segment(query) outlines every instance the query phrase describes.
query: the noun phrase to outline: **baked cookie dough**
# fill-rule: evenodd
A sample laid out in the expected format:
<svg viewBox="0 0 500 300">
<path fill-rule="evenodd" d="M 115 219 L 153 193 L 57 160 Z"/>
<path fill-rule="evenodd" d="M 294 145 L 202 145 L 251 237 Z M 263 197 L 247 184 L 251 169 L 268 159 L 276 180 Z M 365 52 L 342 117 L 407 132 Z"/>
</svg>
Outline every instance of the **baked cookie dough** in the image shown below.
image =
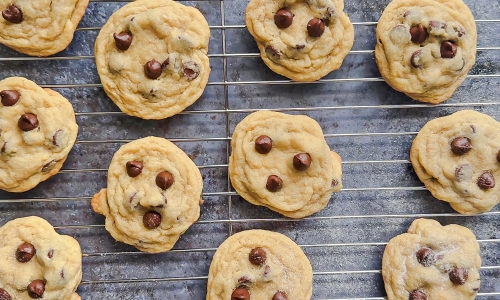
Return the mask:
<svg viewBox="0 0 500 300">
<path fill-rule="evenodd" d="M 246 200 L 252 204 L 265 206 L 283 215 L 293 218 L 302 218 L 310 215 L 324 208 L 330 200 L 332 193 L 340 191 L 342 187 L 341 178 L 342 173 L 340 156 L 331 150 L 326 142 L 321 128 L 315 120 L 303 115 L 290 115 L 269 111 L 259 111 L 249 115 L 236 126 L 231 141 L 232 153 L 229 159 L 229 174 L 231 182 L 236 191 Z"/>
<path fill-rule="evenodd" d="M 258 300 L 262 299 L 283 300 L 306 300 L 311 299 L 312 291 L 312 268 L 308 259 L 299 246 L 289 238 L 279 233 L 263 230 L 248 230 L 237 233 L 230 237 L 220 245 L 215 253 L 211 263 L 208 278 L 208 288 L 206 300 L 234 299 L 243 300 Z"/>
<path fill-rule="evenodd" d="M 210 32 L 207 21 L 197 9 L 169 0 L 138 0 L 125 5 L 112 15 L 101 30 L 95 42 L 95 55 L 97 70 L 106 93 L 117 106 L 126 114 L 146 119 L 162 119 L 177 114 L 196 101 L 202 94 L 207 84 L 210 72 L 209 60 L 207 55 Z"/>
<path fill-rule="evenodd" d="M 33 56 L 48 56 L 64 50 L 71 42 L 77 26 L 84 14 L 90 0 L 38 0 L 34 1 L 18 0 L 0 0 L 0 10 L 2 10 L 2 16 L 0 19 L 0 43 L 5 45 L 19 52 Z"/>
<path fill-rule="evenodd" d="M 436 198 L 450 203 L 453 209 L 462 214 L 476 214 L 489 211 L 500 202 L 500 187 L 495 181 L 500 179 L 500 122 L 484 114 L 470 110 L 463 110 L 450 115 L 429 121 L 420 131 L 413 142 L 410 153 L 410 159 L 416 173 L 425 186 Z"/>
<path fill-rule="evenodd" d="M 0 189 L 12 192 L 23 192 L 33 188 L 41 182 L 58 173 L 76 140 L 78 129 L 73 108 L 70 102 L 57 92 L 49 89 L 43 89 L 33 82 L 27 79 L 19 77 L 11 77 L 0 81 Z"/>
<path fill-rule="evenodd" d="M 418 219 L 413 221 L 407 233 L 399 235 L 390 240 L 383 254 L 382 267 L 382 273 L 388 300 L 423 300 L 444 299 L 448 300 L 457 299 L 463 300 L 475 298 L 480 286 L 480 280 L 479 269 L 481 265 L 480 250 L 474 234 L 465 227 L 454 224 L 442 226 L 436 221 L 425 219 Z"/>
<path fill-rule="evenodd" d="M 166 139 L 155 137 L 147 137 L 129 143 L 121 147 L 114 155 L 109 167 L 107 188 L 103 189 L 92 198 L 91 204 L 94 211 L 106 217 L 105 226 L 107 231 L 118 241 L 132 245 L 142 251 L 153 253 L 164 252 L 170 250 L 179 238 L 198 218 L 200 214 L 201 197 L 203 181 L 199 170 L 190 158 L 180 149 Z"/>
<path fill-rule="evenodd" d="M 43 298 L 45 300 L 81 300 L 75 292 L 82 279 L 82 255 L 79 243 L 70 236 L 59 235 L 47 221 L 38 217 L 32 217 L 19 218 L 8 222 L 0 228 L 0 300 L 23 300 Z"/>
<path fill-rule="evenodd" d="M 247 6 L 245 14 L 246 25 L 251 35 L 255 38 L 263 60 L 268 67 L 275 72 L 296 81 L 315 81 L 335 70 L 339 69 L 345 57 L 353 46 L 354 36 L 354 29 L 347 15 L 343 12 L 344 4 L 343 0 L 251 0 Z"/>
<path fill-rule="evenodd" d="M 383 78 L 391 87 L 418 101 L 436 104 L 447 100 L 462 83 L 475 62 L 477 34 L 474 18 L 467 6 L 460 0 L 393 0 L 385 9 L 378 23 L 376 32 L 377 40 L 375 51 L 376 62 Z"/>
</svg>

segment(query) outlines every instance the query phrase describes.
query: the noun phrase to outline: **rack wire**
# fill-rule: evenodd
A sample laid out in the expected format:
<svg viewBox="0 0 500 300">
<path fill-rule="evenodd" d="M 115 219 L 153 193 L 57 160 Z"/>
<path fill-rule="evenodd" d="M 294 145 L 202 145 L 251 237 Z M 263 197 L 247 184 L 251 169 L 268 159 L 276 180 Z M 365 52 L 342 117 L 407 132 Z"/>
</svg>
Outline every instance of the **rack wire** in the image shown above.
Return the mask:
<svg viewBox="0 0 500 300">
<path fill-rule="evenodd" d="M 216 164 L 197 164 L 201 170 L 226 170 L 230 152 L 231 130 L 231 117 L 237 114 L 247 114 L 261 109 L 257 108 L 231 108 L 229 96 L 229 88 L 234 86 L 251 85 L 297 85 L 306 84 L 288 80 L 263 80 L 247 81 L 231 80 L 228 75 L 228 58 L 259 58 L 259 53 L 227 53 L 227 32 L 231 30 L 242 30 L 246 25 L 234 25 L 226 24 L 226 6 L 229 0 L 211 0 L 220 4 L 220 25 L 210 25 L 211 30 L 220 31 L 222 44 L 220 53 L 209 53 L 210 59 L 222 59 L 222 81 L 209 81 L 208 86 L 223 86 L 223 109 L 186 110 L 180 115 L 200 115 L 217 114 L 225 117 L 225 132 L 224 136 L 168 137 L 174 143 L 213 142 L 226 143 L 226 163 Z M 470 219 L 471 217 L 449 212 L 429 213 L 422 212 L 386 214 L 333 214 L 325 216 L 313 216 L 298 220 L 279 217 L 251 218 L 241 218 L 233 216 L 233 204 L 238 196 L 232 189 L 228 178 L 225 190 L 203 193 L 203 197 L 227 197 L 227 217 L 197 221 L 193 227 L 205 224 L 219 224 L 227 226 L 227 236 L 239 230 L 236 226 L 249 224 L 310 223 L 335 221 L 372 220 L 434 218 Z M 419 104 L 373 105 L 347 105 L 300 107 L 272 107 L 277 111 L 297 113 L 321 112 L 349 110 L 392 110 L 456 108 L 469 107 L 483 108 L 500 106 L 500 101 L 479 102 L 444 103 L 436 105 Z M 102 285 L 111 286 L 123 284 L 198 281 L 203 282 L 207 280 L 207 276 L 154 277 L 106 279 L 87 279 L 85 275 L 81 286 L 93 286 Z M 0 200 L 0 204 L 41 203 L 89 202 L 90 196 L 77 195 L 70 197 L 7 197 Z M 386 241 L 359 241 L 340 243 L 308 243 L 299 245 L 305 250 L 317 248 L 330 249 L 368 247 L 380 249 L 386 245 Z M 324 134 L 326 138 L 389 137 L 414 137 L 418 131 L 357 132 Z M 347 186 L 339 193 L 399 191 L 403 192 L 426 191 L 422 184 L 412 186 L 383 186 L 379 187 Z M 338 275 L 347 276 L 374 274 L 380 278 L 380 270 L 360 267 L 360 270 L 342 270 L 339 265 L 339 269 L 325 270 L 313 270 L 315 280 L 321 277 Z M 0 61 L 5 63 L 29 61 L 75 61 L 94 60 L 93 56 L 62 56 L 44 58 L 28 57 L 0 57 Z M 113 257 L 124 258 L 132 256 L 137 257 L 151 255 L 138 251 L 84 251 L 83 255 L 84 259 Z M 344 166 L 360 165 L 365 166 L 392 164 L 406 166 L 411 162 L 407 159 L 363 160 L 356 159 L 343 161 Z M 380 82 L 384 80 L 379 77 L 362 77 L 358 78 L 330 78 L 307 84 L 331 84 L 355 82 Z M 103 230 L 103 224 L 56 225 L 57 230 L 73 233 L 95 229 Z M 500 276 L 500 258 L 489 259 L 494 261 L 494 265 L 485 265 L 481 267 L 482 277 L 493 281 Z M 76 144 L 85 145 L 103 145 L 128 143 L 131 139 L 79 139 Z M 63 168 L 59 174 L 106 174 L 107 168 Z M 213 253 L 217 247 L 186 247 L 174 249 L 168 253 L 186 255 L 194 253 Z M 45 84 L 44 87 L 62 89 L 102 88 L 101 84 L 93 83 L 78 84 L 66 83 L 64 84 Z M 500 284 L 489 285 L 489 290 L 478 293 L 479 299 L 500 299 Z M 120 116 L 124 113 L 113 111 L 84 111 L 76 113 L 77 118 L 97 116 Z M 479 239 L 481 247 L 496 249 L 500 248 L 500 234 L 495 237 Z M 352 298 L 327 298 L 319 296 L 312 299 L 323 300 L 385 299 L 383 297 L 375 296 L 375 292 Z M 499 74 L 468 74 L 468 80 L 500 79 Z M 494 210 L 480 216 L 493 218 L 496 222 L 500 221 L 500 211 Z M 352 50 L 349 55 L 372 55 L 373 50 Z M 500 19 L 477 19 L 476 24 L 489 23 L 500 24 Z M 97 32 L 101 27 L 79 27 L 78 32 Z M 354 22 L 354 27 L 376 26 L 377 22 Z M 478 47 L 478 52 L 491 52 L 500 50 L 500 47 Z M 108 1 L 90 0 L 95 3 L 116 2 L 130 2 L 128 1 Z M 91 292 L 82 295 L 83 299 L 92 299 Z M 198 0 L 194 2 L 209 2 L 210 0 Z M 363 281 L 354 283 L 362 285 Z"/>
</svg>

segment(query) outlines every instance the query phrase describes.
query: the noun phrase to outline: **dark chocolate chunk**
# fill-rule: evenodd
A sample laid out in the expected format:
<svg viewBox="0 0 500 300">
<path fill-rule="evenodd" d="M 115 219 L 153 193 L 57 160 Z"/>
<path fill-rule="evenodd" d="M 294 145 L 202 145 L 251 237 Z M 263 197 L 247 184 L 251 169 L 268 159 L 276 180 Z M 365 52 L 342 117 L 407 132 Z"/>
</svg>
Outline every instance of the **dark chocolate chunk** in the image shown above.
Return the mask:
<svg viewBox="0 0 500 300">
<path fill-rule="evenodd" d="M 427 39 L 429 34 L 428 33 L 425 27 L 424 28 L 422 24 L 419 24 L 415 25 L 410 28 L 411 40 L 414 43 L 420 44 L 422 43 Z"/>
<path fill-rule="evenodd" d="M 32 244 L 26 242 L 17 247 L 16 256 L 17 261 L 22 262 L 20 263 L 25 263 L 31 260 L 36 253 L 36 250 Z"/>
<path fill-rule="evenodd" d="M 291 11 L 285 8 L 281 8 L 283 9 L 278 10 L 275 15 L 274 17 L 274 21 L 277 27 L 281 29 L 283 29 L 287 28 L 292 24 L 294 15 Z"/>
<path fill-rule="evenodd" d="M 300 154 L 296 154 L 293 158 L 293 165 L 295 169 L 299 171 L 303 171 L 309 168 L 311 164 L 311 158 L 309 154 L 307 153 L 298 153 Z"/>
<path fill-rule="evenodd" d="M 250 300 L 250 294 L 248 290 L 244 287 L 238 287 L 232 292 L 231 296 L 231 300 Z"/>
<path fill-rule="evenodd" d="M 451 143 L 451 149 L 454 154 L 458 155 L 462 155 L 466 153 L 472 149 L 472 146 L 470 142 L 470 139 L 466 137 L 456 137 Z"/>
<path fill-rule="evenodd" d="M 174 178 L 172 174 L 171 173 L 167 171 L 163 171 L 158 174 L 155 181 L 157 186 L 163 190 L 165 190 L 171 187 L 174 182 Z"/>
<path fill-rule="evenodd" d="M 249 254 L 249 259 L 252 264 L 257 265 L 261 265 L 265 263 L 267 256 L 265 250 L 259 247 L 251 250 L 251 251 Z"/>
<path fill-rule="evenodd" d="M 452 283 L 458 285 L 462 285 L 467 281 L 468 277 L 468 272 L 466 269 L 462 268 L 455 268 L 449 272 L 449 278 Z"/>
<path fill-rule="evenodd" d="M 161 63 L 153 59 L 145 64 L 144 67 L 144 72 L 147 77 L 151 79 L 156 79 L 161 76 L 163 69 Z"/>
<path fill-rule="evenodd" d="M 415 68 L 419 68 L 421 64 L 420 61 L 420 56 L 422 52 L 422 50 L 416 50 L 412 55 L 410 61 L 411 65 Z"/>
<path fill-rule="evenodd" d="M 128 161 L 126 164 L 126 169 L 128 176 L 132 177 L 136 177 L 142 173 L 143 167 L 143 163 L 140 161 Z"/>
<path fill-rule="evenodd" d="M 145 227 L 150 229 L 154 229 L 160 226 L 162 218 L 161 216 L 158 212 L 154 211 L 148 211 L 143 217 L 143 223 Z"/>
<path fill-rule="evenodd" d="M 115 42 L 117 48 L 121 50 L 127 50 L 130 46 L 132 42 L 133 38 L 130 32 L 122 31 L 124 32 L 122 32 L 118 34 L 114 33 L 113 35 Z"/>
<path fill-rule="evenodd" d="M 270 191 L 271 192 L 278 192 L 282 187 L 282 179 L 279 177 L 275 175 L 270 175 L 267 180 L 266 187 L 266 189 Z"/>
<path fill-rule="evenodd" d="M 276 292 L 273 296 L 272 300 L 288 300 L 286 293 L 281 291 L 277 291 L 279 292 Z"/>
<path fill-rule="evenodd" d="M 427 296 L 423 291 L 419 290 L 415 290 L 411 292 L 410 292 L 409 296 L 409 300 L 427 300 Z"/>
<path fill-rule="evenodd" d="M 0 289 L 0 300 L 12 300 L 12 297 L 10 295 L 5 289 L 1 288 Z"/>
<path fill-rule="evenodd" d="M 322 19 L 315 18 L 313 19 L 312 19 L 308 22 L 307 27 L 308 34 L 312 37 L 319 37 L 324 33 L 325 29 L 325 25 Z"/>
<path fill-rule="evenodd" d="M 34 299 L 43 298 L 43 295 L 45 291 L 45 283 L 41 280 L 34 280 L 28 285 L 27 289 L 29 297 Z"/>
<path fill-rule="evenodd" d="M 18 127 L 23 131 L 30 131 L 38 127 L 39 123 L 37 117 L 33 114 L 23 114 L 20 118 L 18 122 Z"/>
<path fill-rule="evenodd" d="M 428 267 L 432 265 L 437 261 L 437 257 L 435 253 L 432 249 L 425 247 L 423 247 L 417 251 L 416 256 L 419 263 L 426 267 Z"/>
<path fill-rule="evenodd" d="M 15 5 L 13 4 L 9 4 L 6 9 L 2 11 L 2 15 L 4 19 L 12 23 L 21 23 L 23 20 L 23 14 L 21 9 Z"/>
<path fill-rule="evenodd" d="M 486 171 L 481 174 L 478 179 L 477 182 L 478 187 L 485 190 L 491 188 L 495 187 L 495 180 L 492 173 L 490 171 Z"/>
<path fill-rule="evenodd" d="M 262 154 L 266 154 L 270 152 L 272 148 L 273 144 L 273 142 L 271 138 L 269 136 L 265 135 L 262 135 L 258 137 L 255 142 L 255 147 L 256 151 Z"/>
<path fill-rule="evenodd" d="M 442 43 L 440 49 L 441 57 L 444 58 L 454 58 L 457 52 L 457 48 L 455 44 L 452 42 L 450 41 L 446 41 Z"/>
<path fill-rule="evenodd" d="M 2 90 L 0 93 L 2 106 L 3 105 L 6 106 L 12 106 L 14 105 L 19 101 L 20 95 L 17 91 L 13 90 Z"/>
</svg>

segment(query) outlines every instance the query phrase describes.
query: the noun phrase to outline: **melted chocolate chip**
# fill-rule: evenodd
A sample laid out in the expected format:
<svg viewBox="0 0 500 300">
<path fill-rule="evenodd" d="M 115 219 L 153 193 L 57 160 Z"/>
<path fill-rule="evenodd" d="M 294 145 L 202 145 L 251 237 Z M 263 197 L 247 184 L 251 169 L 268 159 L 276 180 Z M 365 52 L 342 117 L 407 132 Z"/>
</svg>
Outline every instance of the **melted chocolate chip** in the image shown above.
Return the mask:
<svg viewBox="0 0 500 300">
<path fill-rule="evenodd" d="M 154 229 L 160 226 L 162 218 L 161 216 L 158 212 L 154 211 L 148 211 L 143 217 L 143 223 L 145 227 L 150 229 Z"/>
<path fill-rule="evenodd" d="M 33 114 L 23 114 L 20 118 L 18 122 L 18 127 L 23 131 L 30 131 L 38 127 L 39 123 L 37 117 Z"/>
<path fill-rule="evenodd" d="M 478 187 L 484 190 L 495 187 L 495 180 L 492 173 L 488 171 L 486 171 L 481 174 L 478 179 L 477 182 Z"/>
<path fill-rule="evenodd" d="M 266 189 L 270 191 L 271 192 L 278 192 L 282 187 L 282 182 L 281 178 L 275 175 L 270 175 L 267 180 L 266 187 Z"/>
<path fill-rule="evenodd" d="M 409 300 L 427 300 L 427 296 L 423 291 L 419 290 L 415 290 L 411 292 L 410 292 L 409 296 Z"/>
<path fill-rule="evenodd" d="M 261 154 L 266 154 L 270 152 L 272 148 L 273 144 L 273 142 L 271 138 L 269 136 L 265 135 L 262 135 L 258 137 L 255 142 L 255 150 Z"/>
<path fill-rule="evenodd" d="M 311 164 L 311 158 L 309 154 L 307 153 L 298 153 L 300 154 L 296 154 L 293 158 L 293 165 L 295 169 L 299 171 L 303 171 L 309 168 Z"/>
<path fill-rule="evenodd" d="M 161 64 L 162 66 L 162 68 L 164 68 L 168 66 L 169 64 L 169 58 L 168 58 Z"/>
<path fill-rule="evenodd" d="M 265 263 L 267 256 L 265 250 L 261 248 L 253 248 L 249 254 L 249 259 L 252 264 L 257 265 L 261 265 Z"/>
<path fill-rule="evenodd" d="M 171 187 L 174 182 L 174 178 L 172 174 L 171 173 L 167 171 L 162 171 L 164 172 L 160 172 L 156 177 L 155 181 L 157 186 L 163 190 L 165 190 Z"/>
<path fill-rule="evenodd" d="M 128 161 L 126 164 L 126 168 L 128 176 L 132 177 L 132 178 L 136 177 L 142 173 L 143 167 L 143 163 L 140 161 Z"/>
<path fill-rule="evenodd" d="M 145 64 L 144 67 L 144 72 L 147 77 L 151 79 L 156 79 L 161 76 L 162 72 L 162 64 L 157 61 L 153 59 Z"/>
<path fill-rule="evenodd" d="M 281 291 L 277 291 L 279 292 L 276 292 L 273 296 L 272 300 L 288 300 L 286 293 Z"/>
<path fill-rule="evenodd" d="M 458 155 L 462 155 L 466 153 L 472 149 L 472 146 L 470 142 L 470 139 L 466 137 L 456 137 L 451 143 L 451 149 L 454 154 Z"/>
<path fill-rule="evenodd" d="M 6 20 L 12 23 L 21 23 L 23 20 L 23 14 L 21 9 L 15 5 L 14 4 L 10 4 L 3 12 L 2 10 L 2 17 Z"/>
<path fill-rule="evenodd" d="M 200 73 L 200 69 L 199 65 L 195 62 L 191 61 L 187 62 L 183 65 L 183 73 L 185 77 L 187 77 L 188 80 L 192 80 L 196 79 L 199 75 Z"/>
<path fill-rule="evenodd" d="M 58 147 L 61 146 L 58 142 L 62 142 L 59 140 L 59 136 L 63 133 L 63 130 L 57 130 L 54 134 L 52 138 L 52 142 L 54 146 Z"/>
<path fill-rule="evenodd" d="M 43 298 L 43 295 L 45 291 L 45 283 L 41 280 L 34 280 L 28 285 L 27 289 L 29 297 L 34 299 Z"/>
<path fill-rule="evenodd" d="M 232 292 L 231 296 L 231 300 L 250 300 L 250 295 L 248 290 L 244 287 L 238 287 Z"/>
<path fill-rule="evenodd" d="M 429 26 L 433 28 L 441 29 L 445 29 L 447 26 L 447 24 L 443 22 L 433 20 L 429 22 Z"/>
<path fill-rule="evenodd" d="M 466 269 L 462 268 L 454 268 L 453 270 L 449 272 L 449 278 L 452 283 L 458 285 L 462 285 L 467 281 L 468 277 L 468 273 Z"/>
<path fill-rule="evenodd" d="M 10 295 L 5 289 L 1 288 L 0 289 L 0 300 L 12 300 L 12 297 Z"/>
<path fill-rule="evenodd" d="M 419 24 L 415 25 L 410 28 L 411 40 L 414 43 L 420 44 L 422 43 L 427 39 L 429 34 L 428 33 L 425 27 L 424 28 L 422 24 Z"/>
<path fill-rule="evenodd" d="M 118 34 L 114 33 L 113 35 L 115 42 L 117 48 L 121 50 L 127 50 L 130 46 L 132 42 L 133 38 L 130 32 L 122 31 L 124 32 L 122 32 Z"/>
<path fill-rule="evenodd" d="M 500 163 L 500 149 L 497 153 L 496 158 L 499 163 Z"/>
<path fill-rule="evenodd" d="M 3 105 L 6 106 L 12 106 L 14 105 L 19 101 L 20 95 L 17 91 L 13 90 L 2 90 L 0 93 L 2 106 Z"/>
<path fill-rule="evenodd" d="M 28 243 L 24 243 L 19 246 L 18 247 L 16 251 L 16 260 L 22 263 L 25 263 L 31 260 L 36 253 L 36 250 L 32 244 Z"/>
<path fill-rule="evenodd" d="M 319 37 L 324 33 L 325 29 L 325 25 L 322 19 L 315 18 L 313 19 L 312 19 L 308 22 L 307 27 L 308 34 L 312 37 Z"/>
<path fill-rule="evenodd" d="M 49 258 L 52 258 L 54 253 L 54 250 L 52 249 L 50 250 L 49 250 L 48 254 L 47 254 Z"/>
<path fill-rule="evenodd" d="M 426 267 L 428 267 L 432 265 L 437 261 L 437 257 L 435 253 L 432 249 L 425 247 L 420 249 L 419 249 L 416 254 L 417 259 L 419 263 Z"/>
<path fill-rule="evenodd" d="M 266 54 L 271 58 L 269 59 L 274 59 L 276 60 L 281 58 L 281 52 L 272 46 L 267 46 L 265 49 Z"/>
<path fill-rule="evenodd" d="M 452 42 L 448 41 L 446 41 L 442 43 L 440 49 L 441 57 L 444 58 L 451 58 L 455 57 L 456 53 L 457 53 L 457 49 L 456 45 Z"/>
<path fill-rule="evenodd" d="M 281 29 L 283 29 L 287 28 L 292 24 L 294 15 L 291 11 L 285 8 L 281 8 L 283 9 L 278 10 L 275 15 L 274 17 L 274 21 L 277 27 Z"/>
<path fill-rule="evenodd" d="M 420 62 L 420 58 L 422 51 L 423 50 L 416 50 L 412 55 L 410 61 L 411 65 L 415 68 L 419 68 L 421 64 Z"/>
</svg>

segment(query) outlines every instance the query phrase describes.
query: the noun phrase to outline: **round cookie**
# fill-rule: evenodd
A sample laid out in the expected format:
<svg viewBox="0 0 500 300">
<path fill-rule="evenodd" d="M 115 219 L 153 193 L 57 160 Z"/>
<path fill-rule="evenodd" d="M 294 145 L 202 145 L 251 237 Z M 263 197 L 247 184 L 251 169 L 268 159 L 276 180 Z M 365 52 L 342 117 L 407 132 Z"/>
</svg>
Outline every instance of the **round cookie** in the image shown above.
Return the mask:
<svg viewBox="0 0 500 300">
<path fill-rule="evenodd" d="M 263 230 L 247 230 L 232 235 L 220 245 L 215 253 L 211 263 L 208 278 L 207 300 L 231 299 L 252 300 L 268 299 L 279 300 L 306 300 L 311 299 L 312 291 L 312 268 L 308 259 L 299 246 L 286 236 L 279 233 Z"/>
<path fill-rule="evenodd" d="M 462 83 L 475 62 L 477 35 L 475 22 L 473 16 L 467 6 L 460 0 L 393 0 L 385 9 L 378 23 L 376 32 L 377 40 L 375 51 L 376 62 L 383 78 L 394 89 L 404 93 L 415 100 L 436 104 L 447 100 Z"/>
<path fill-rule="evenodd" d="M 19 218 L 8 222 L 0 228 L 0 299 L 5 300 L 15 299 L 22 300 L 41 298 L 45 300 L 81 300 L 75 292 L 82 279 L 82 255 L 79 243 L 72 237 L 58 234 L 48 222 L 38 217 L 32 216 L 31 217 Z"/>
<path fill-rule="evenodd" d="M 481 265 L 481 261 L 479 245 L 474 234 L 465 227 L 454 224 L 442 226 L 436 221 L 425 219 L 418 219 L 413 221 L 407 233 L 399 235 L 390 240 L 384 251 L 382 262 L 382 273 L 388 300 L 426 300 L 439 299 L 448 300 L 457 299 L 466 300 L 475 298 L 480 286 L 480 278 L 479 269 Z"/>
<path fill-rule="evenodd" d="M 49 89 L 43 89 L 33 82 L 27 79 L 19 77 L 11 77 L 0 81 L 0 180 L 0 189 L 12 192 L 23 192 L 33 188 L 41 182 L 58 173 L 76 140 L 78 129 L 73 108 L 70 102 L 57 92 Z"/>
<path fill-rule="evenodd" d="M 495 181 L 500 179 L 500 123 L 487 115 L 470 110 L 463 110 L 450 115 L 429 121 L 420 131 L 413 142 L 410 153 L 410 159 L 416 173 L 425 186 L 436 198 L 450 203 L 453 209 L 462 214 L 476 214 L 489 211 L 500 202 L 500 186 L 495 184 Z"/>
<path fill-rule="evenodd" d="M 34 1 L 18 0 L 0 0 L 0 10 L 2 10 L 2 17 L 0 17 L 0 43 L 5 45 L 19 52 L 33 56 L 48 56 L 59 52 L 65 49 L 71 42 L 77 26 L 84 14 L 90 0 L 38 0 Z"/>
<path fill-rule="evenodd" d="M 236 191 L 246 200 L 252 204 L 265 206 L 279 213 L 292 218 L 302 218 L 310 215 L 324 208 L 329 201 L 333 192 L 338 192 L 342 188 L 341 177 L 342 173 L 340 156 L 331 150 L 326 142 L 321 128 L 315 120 L 303 115 L 290 115 L 269 111 L 259 111 L 251 114 L 244 119 L 236 126 L 231 140 L 232 153 L 229 159 L 229 174 L 231 182 Z"/>
<path fill-rule="evenodd" d="M 210 32 L 207 21 L 197 9 L 169 0 L 138 0 L 124 6 L 114 13 L 100 31 L 95 44 L 95 55 L 97 70 L 106 93 L 124 113 L 145 119 L 162 119 L 177 114 L 196 101 L 202 94 L 207 84 L 210 72 L 209 60 L 207 55 Z"/>
<path fill-rule="evenodd" d="M 279 74 L 296 81 L 315 81 L 335 70 L 339 69 L 345 57 L 353 46 L 354 36 L 354 29 L 348 17 L 343 11 L 344 5 L 343 0 L 251 0 L 247 6 L 245 14 L 246 25 L 250 33 L 256 41 L 264 62 L 270 69 Z"/>
<path fill-rule="evenodd" d="M 91 203 L 94 211 L 106 217 L 105 228 L 117 240 L 134 246 L 139 250 L 152 253 L 164 252 L 170 250 L 179 238 L 198 218 L 200 214 L 201 197 L 203 181 L 199 170 L 190 158 L 180 149 L 166 139 L 155 137 L 147 137 L 129 143 L 121 147 L 115 154 L 109 166 L 107 188 L 103 189 L 92 198 Z"/>
</svg>

